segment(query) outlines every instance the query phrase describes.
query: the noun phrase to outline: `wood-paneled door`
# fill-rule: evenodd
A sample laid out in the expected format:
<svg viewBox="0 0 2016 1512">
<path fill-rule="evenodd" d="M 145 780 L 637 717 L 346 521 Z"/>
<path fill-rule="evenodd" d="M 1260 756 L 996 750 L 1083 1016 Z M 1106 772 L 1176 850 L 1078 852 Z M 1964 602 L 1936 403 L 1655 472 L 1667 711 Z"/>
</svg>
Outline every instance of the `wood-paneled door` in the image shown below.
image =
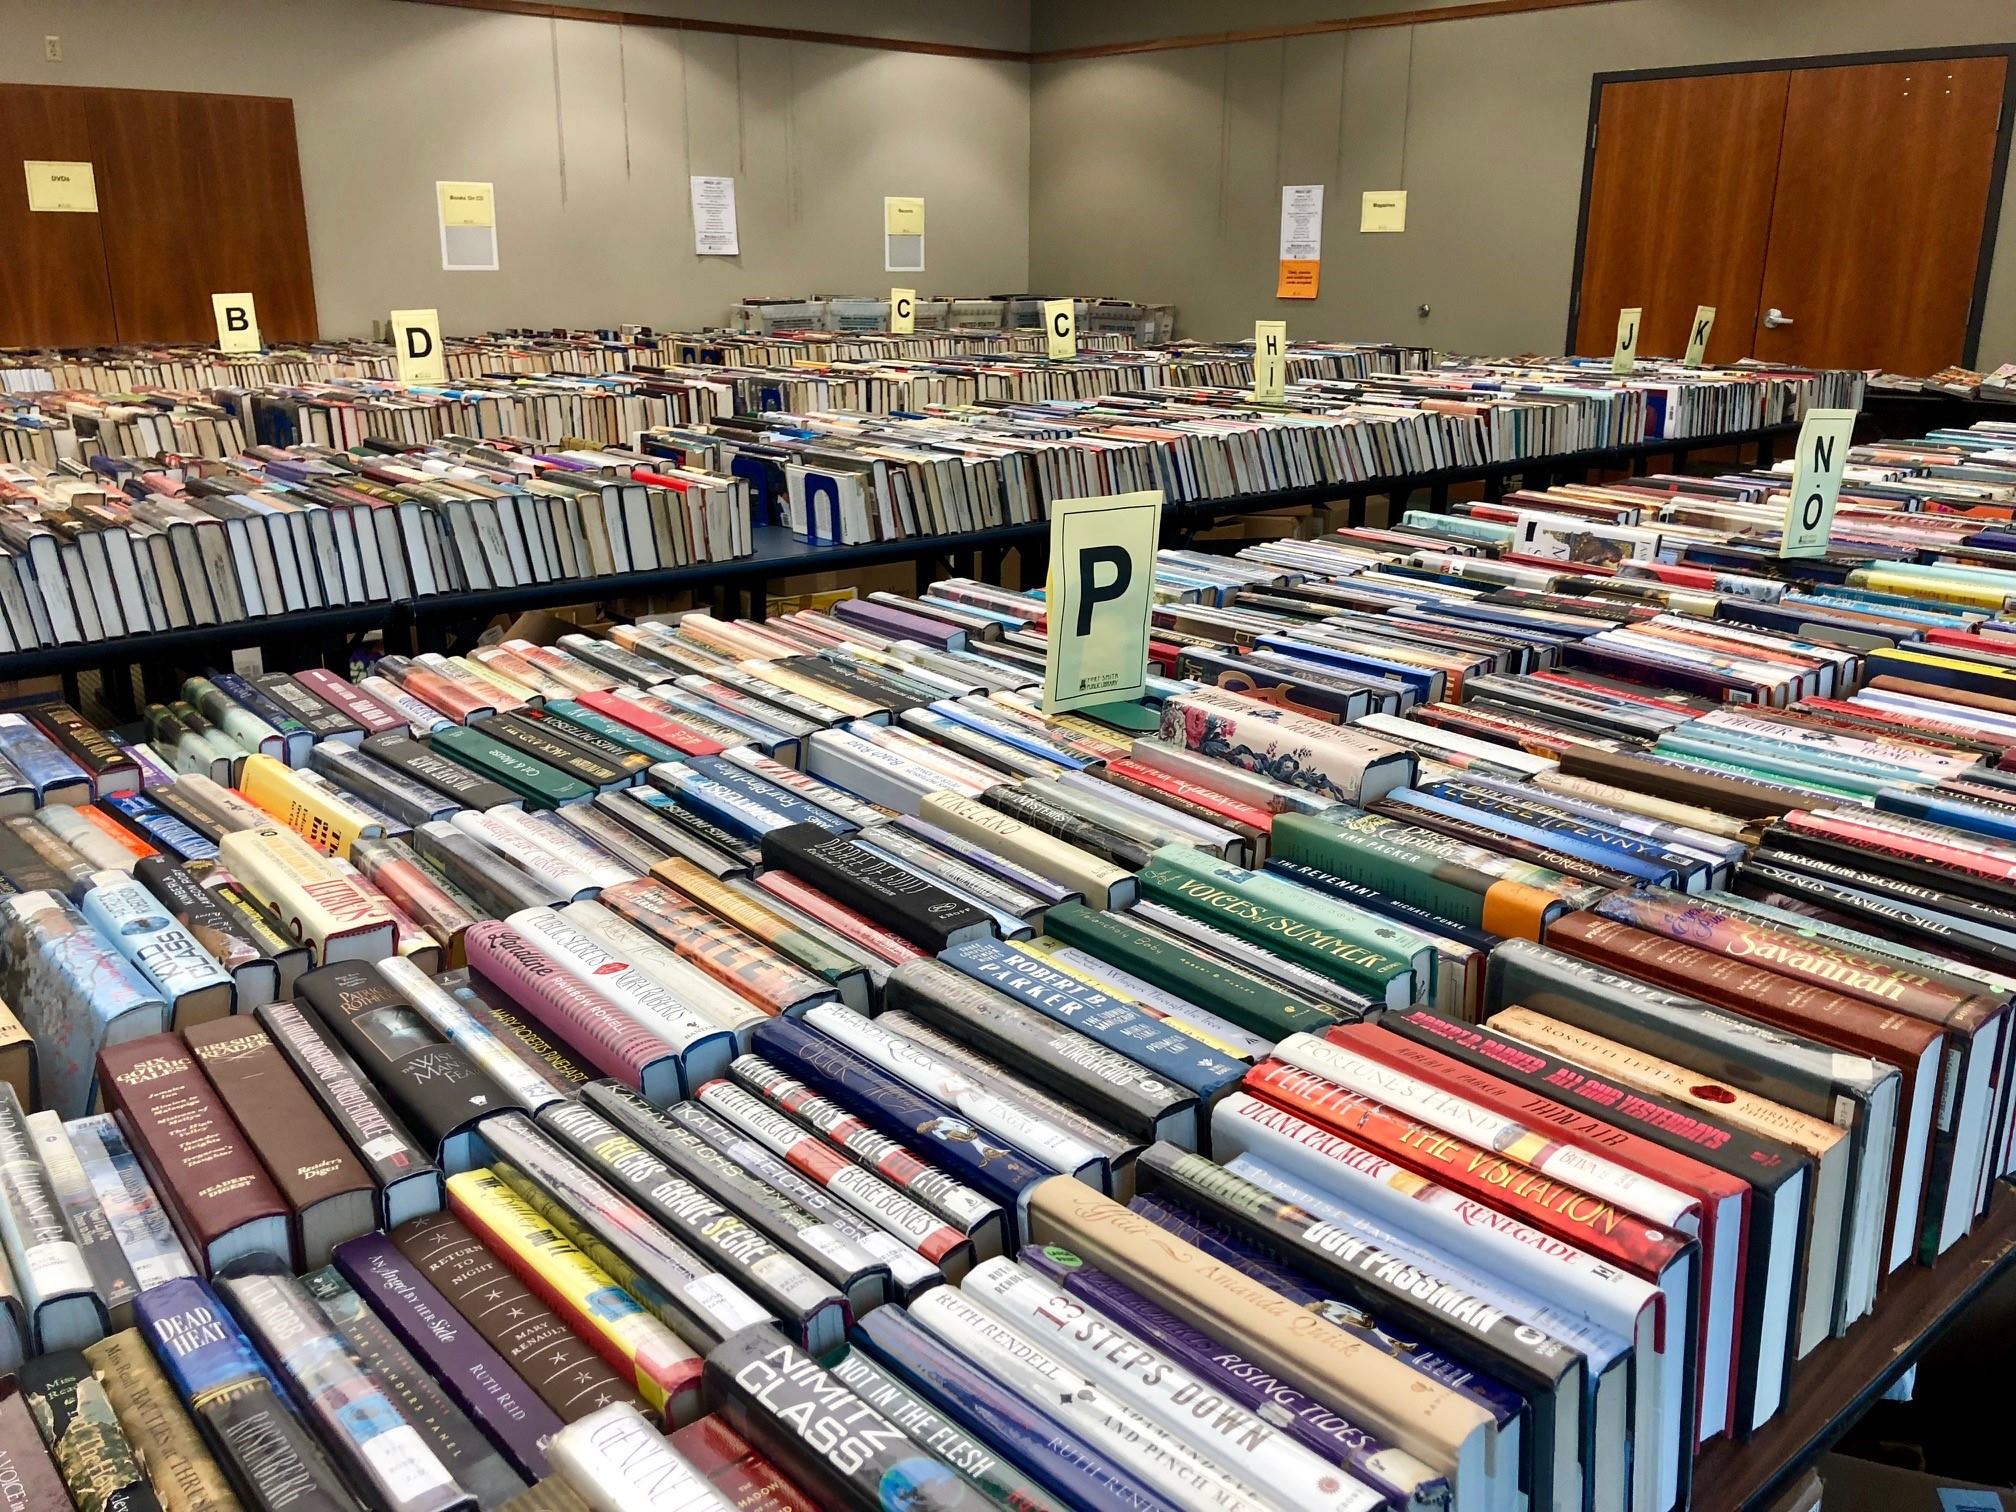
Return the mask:
<svg viewBox="0 0 2016 1512">
<path fill-rule="evenodd" d="M 255 296 L 262 335 L 269 341 L 313 341 L 318 328 L 292 106 L 289 99 L 166 91 L 0 85 L 0 345 L 211 341 L 216 337 L 211 294 L 250 291 Z M 19 163 L 26 158 L 92 162 L 99 208 L 97 214 L 30 212 Z"/>
<path fill-rule="evenodd" d="M 1635 76 L 1599 76 L 1595 85 L 1569 340 L 1579 353 L 1610 351 L 1620 307 L 1643 306 L 1642 354 L 1680 355 L 1695 305 L 1716 305 L 1718 314 L 1707 358 L 1882 368 L 1920 374 L 1973 359 L 2007 155 L 2012 98 L 2009 49 L 1972 49 L 1946 56 L 1804 60 Z"/>
</svg>

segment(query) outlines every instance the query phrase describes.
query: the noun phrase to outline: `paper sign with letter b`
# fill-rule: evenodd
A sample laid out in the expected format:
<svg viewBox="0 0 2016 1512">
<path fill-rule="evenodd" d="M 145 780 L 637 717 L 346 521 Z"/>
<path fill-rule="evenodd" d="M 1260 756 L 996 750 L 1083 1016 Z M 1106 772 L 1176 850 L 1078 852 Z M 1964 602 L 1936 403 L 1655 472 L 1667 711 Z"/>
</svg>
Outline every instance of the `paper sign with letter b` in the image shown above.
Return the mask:
<svg viewBox="0 0 2016 1512">
<path fill-rule="evenodd" d="M 1043 301 L 1043 314 L 1047 343 L 1047 355 L 1052 359 L 1073 358 L 1078 352 L 1075 322 L 1075 299 L 1060 299 Z"/>
<path fill-rule="evenodd" d="M 891 333 L 906 334 L 914 332 L 916 294 L 914 289 L 892 288 L 890 294 L 890 328 Z"/>
<path fill-rule="evenodd" d="M 1716 307 L 1703 305 L 1696 308 L 1688 344 L 1683 360 L 1685 365 L 1696 367 L 1703 365 L 1707 345 L 1711 334 L 1716 314 Z"/>
<path fill-rule="evenodd" d="M 1820 556 L 1826 551 L 1858 411 L 1847 409 L 1812 409 L 1805 416 L 1796 443 L 1794 470 L 1778 556 L 1782 557 Z"/>
<path fill-rule="evenodd" d="M 1286 321 L 1259 320 L 1255 322 L 1253 399 L 1262 402 L 1280 403 L 1285 396 Z"/>
<path fill-rule="evenodd" d="M 1633 371 L 1642 321 L 1642 308 L 1633 307 L 1620 310 L 1617 330 L 1617 340 L 1612 362 L 1613 374 L 1628 375 Z"/>
<path fill-rule="evenodd" d="M 218 336 L 218 349 L 225 353 L 244 353 L 260 351 L 262 344 L 255 312 L 254 296 L 250 292 L 213 294 L 212 299 Z"/>
<path fill-rule="evenodd" d="M 437 309 L 392 310 L 390 318 L 398 381 L 411 384 L 439 383 L 446 381 L 445 361 Z"/>
<path fill-rule="evenodd" d="M 1050 533 L 1050 565 L 1046 599 L 1047 649 L 1042 706 L 1047 713 L 1139 698 L 1145 693 L 1154 570 L 1164 495 L 1153 490 L 1111 496 L 1060 500 L 1052 506 Z"/>
</svg>

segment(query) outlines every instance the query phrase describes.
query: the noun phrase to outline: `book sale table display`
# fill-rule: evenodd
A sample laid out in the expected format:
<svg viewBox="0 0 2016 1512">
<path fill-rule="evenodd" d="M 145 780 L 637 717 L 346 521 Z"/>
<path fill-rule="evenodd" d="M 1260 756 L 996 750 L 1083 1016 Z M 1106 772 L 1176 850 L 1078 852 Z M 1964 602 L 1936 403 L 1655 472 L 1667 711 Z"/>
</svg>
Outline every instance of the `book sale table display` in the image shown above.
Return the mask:
<svg viewBox="0 0 2016 1512">
<path fill-rule="evenodd" d="M 1084 1512 L 1673 1512 L 1746 1506 L 1794 1478 L 2016 1252 L 2016 476 L 2016 424 L 1852 447 L 1816 442 L 1860 375 L 1437 362 L 1396 348 L 1297 348 L 1281 406 L 1254 409 L 1232 350 L 1088 351 L 1073 365 L 939 344 L 792 369 L 771 338 L 718 338 L 735 356 L 552 340 L 510 378 L 501 341 L 426 390 L 387 381 L 364 350 L 271 354 L 245 372 L 175 354 L 18 366 L 0 417 L 0 621 L 19 660 L 86 642 L 737 560 L 760 525 L 838 547 L 1018 524 L 1049 539 L 1044 591 L 956 575 L 763 620 L 699 611 L 579 633 L 242 673 L 221 653 L 119 723 L 46 696 L 0 712 L 0 1459 L 35 1507 L 418 1512 L 886 1508 Z M 1784 463 L 1558 483 L 1224 555 L 1158 544 L 1158 524 L 1192 501 L 1806 422 Z"/>
</svg>

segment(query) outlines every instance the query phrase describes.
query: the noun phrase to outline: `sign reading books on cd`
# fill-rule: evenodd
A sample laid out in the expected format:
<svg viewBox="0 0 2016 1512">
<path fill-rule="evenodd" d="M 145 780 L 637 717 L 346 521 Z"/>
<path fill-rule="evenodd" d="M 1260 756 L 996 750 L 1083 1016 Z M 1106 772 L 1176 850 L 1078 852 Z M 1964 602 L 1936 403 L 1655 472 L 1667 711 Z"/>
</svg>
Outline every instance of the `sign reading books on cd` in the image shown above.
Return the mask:
<svg viewBox="0 0 2016 1512">
<path fill-rule="evenodd" d="M 410 384 L 440 383 L 446 380 L 445 360 L 437 309 L 395 310 L 389 314 L 398 381 Z"/>
<path fill-rule="evenodd" d="M 1633 307 L 1620 310 L 1617 328 L 1617 336 L 1612 362 L 1612 373 L 1618 375 L 1628 375 L 1633 371 L 1642 323 L 1642 308 Z"/>
<path fill-rule="evenodd" d="M 1075 300 L 1067 298 L 1043 301 L 1043 314 L 1047 341 L 1046 350 L 1049 357 L 1055 359 L 1076 358 L 1078 351 L 1075 323 Z"/>
<path fill-rule="evenodd" d="M 1279 246 L 1279 267 L 1276 296 L 1280 299 L 1314 300 L 1319 294 L 1324 185 L 1282 186 Z"/>
<path fill-rule="evenodd" d="M 1254 350 L 1254 382 L 1251 396 L 1256 402 L 1281 403 L 1285 395 L 1286 321 L 1260 320 L 1255 323 Z"/>
<path fill-rule="evenodd" d="M 1688 343 L 1683 360 L 1685 365 L 1695 367 L 1703 365 L 1706 349 L 1715 322 L 1716 306 L 1697 306 L 1694 316 Z"/>
<path fill-rule="evenodd" d="M 890 292 L 890 317 L 889 328 L 892 333 L 907 334 L 914 332 L 916 294 L 914 289 L 892 288 Z"/>
<path fill-rule="evenodd" d="M 93 163 L 38 160 L 24 160 L 29 210 L 35 212 L 97 213 L 98 209 Z"/>
<path fill-rule="evenodd" d="M 885 196 L 884 204 L 885 271 L 920 272 L 924 270 L 925 202 L 921 197 Z"/>
<path fill-rule="evenodd" d="M 1812 409 L 1806 414 L 1796 442 L 1795 464 L 1779 550 L 1779 557 L 1819 556 L 1825 553 L 1843 479 L 1857 410 L 1849 409 Z"/>
<path fill-rule="evenodd" d="M 695 254 L 703 256 L 739 256 L 739 236 L 736 206 L 735 181 L 733 177 L 689 175 L 689 187 Z"/>
<path fill-rule="evenodd" d="M 1160 490 L 1058 501 L 1052 506 L 1047 604 L 1047 650 L 1042 705 L 1046 713 L 1137 699 L 1145 693 L 1154 569 L 1164 497 Z"/>
<path fill-rule="evenodd" d="M 437 205 L 443 271 L 497 271 L 498 265 L 494 185 L 488 182 L 465 181 L 436 181 Z"/>
<path fill-rule="evenodd" d="M 212 294 L 219 350 L 225 353 L 247 353 L 260 351 L 262 344 L 256 316 L 254 297 L 250 292 Z"/>
</svg>

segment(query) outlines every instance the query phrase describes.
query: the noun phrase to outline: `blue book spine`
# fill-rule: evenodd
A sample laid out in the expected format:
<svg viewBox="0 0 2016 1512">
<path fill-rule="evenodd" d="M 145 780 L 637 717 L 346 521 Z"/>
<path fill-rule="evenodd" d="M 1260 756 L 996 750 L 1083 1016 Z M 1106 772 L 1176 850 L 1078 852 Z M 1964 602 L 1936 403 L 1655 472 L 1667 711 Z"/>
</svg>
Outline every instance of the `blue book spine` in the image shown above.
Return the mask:
<svg viewBox="0 0 2016 1512">
<path fill-rule="evenodd" d="M 192 1276 L 160 1283 L 139 1294 L 133 1305 L 135 1322 L 185 1404 L 248 1383 L 262 1381 L 284 1399 L 284 1387 L 207 1283 Z"/>
<path fill-rule="evenodd" d="M 740 791 L 717 782 L 685 766 L 670 769 L 662 765 L 652 770 L 652 781 L 673 804 L 749 843 L 759 842 L 768 831 L 807 821 L 788 816 L 783 808 L 759 802 Z"/>
<path fill-rule="evenodd" d="M 1707 867 L 1705 858 L 1679 853 L 1664 842 L 1638 832 L 1561 811 L 1546 794 L 1523 795 L 1504 792 L 1502 788 L 1470 781 L 1465 775 L 1421 784 L 1416 790 L 1524 824 L 1549 835 L 1565 835 L 1609 849 L 1652 866 L 1664 867 L 1679 877 Z"/>
<path fill-rule="evenodd" d="M 1094 764 L 1092 760 L 1074 755 L 1053 744 L 1017 729 L 1008 721 L 992 721 L 979 716 L 955 699 L 943 699 L 929 705 L 929 712 L 1065 769 L 1081 770 Z"/>
<path fill-rule="evenodd" d="M 1208 1101 L 1241 1080 L 1248 1063 L 1223 1054 L 1125 1002 L 1095 990 L 1038 957 L 1003 941 L 975 940 L 948 948 L 939 957 L 945 964 L 1066 1026 Z"/>
<path fill-rule="evenodd" d="M 937 1340 L 895 1307 L 881 1307 L 854 1325 L 852 1340 L 894 1376 L 994 1450 L 1011 1460 L 1078 1512 L 1180 1512 L 1158 1494 L 1132 1477 L 1093 1444 L 1081 1439 L 1028 1398 L 1009 1389 Z"/>
<path fill-rule="evenodd" d="M 168 812 L 152 799 L 140 793 L 113 794 L 101 800 L 101 805 L 117 814 L 149 843 L 183 861 L 215 859 L 219 853 L 217 845 L 181 820 Z"/>
<path fill-rule="evenodd" d="M 752 1034 L 755 1052 L 849 1111 L 881 1133 L 914 1149 L 950 1174 L 1014 1212 L 1019 1229 L 1026 1199 L 1035 1187 L 1055 1172 L 971 1123 L 954 1110 L 889 1075 L 848 1048 L 794 1020 L 779 1018 L 759 1023 Z"/>
<path fill-rule="evenodd" d="M 794 763 L 800 739 L 793 733 L 768 724 L 740 709 L 732 709 L 710 698 L 674 686 L 660 686 L 656 696 L 673 707 L 706 719 L 743 735 L 766 756 Z"/>
<path fill-rule="evenodd" d="M 2006 810 L 1990 805 L 1942 795 L 1935 790 L 1908 788 L 1890 788 L 1877 793 L 1872 804 L 1877 811 L 1921 819 L 1999 840 L 2016 842 L 2016 809 Z"/>
<path fill-rule="evenodd" d="M 87 800 L 94 791 L 91 776 L 20 714 L 0 714 L 0 752 L 35 790 L 38 806 L 46 801 L 53 790 L 81 787 Z"/>
<path fill-rule="evenodd" d="M 1678 879 L 1672 869 L 1623 854 L 1583 836 L 1549 830 L 1437 794 L 1433 790 L 1405 789 L 1388 794 L 1388 800 L 1404 807 L 1417 807 L 1427 812 L 1487 827 L 1505 835 L 1557 850 L 1610 871 L 1663 886 L 1675 886 Z"/>
<path fill-rule="evenodd" d="M 817 803 L 719 756 L 692 758 L 685 763 L 687 769 L 750 801 L 778 814 L 788 816 L 788 823 L 814 823 L 834 834 L 854 834 L 860 826 Z"/>
<path fill-rule="evenodd" d="M 1400 663 L 1388 661 L 1286 636 L 1260 636 L 1255 644 L 1261 647 L 1299 658 L 1385 678 L 1398 679 L 1422 699 L 1436 698 L 1440 691 L 1440 674 Z"/>
</svg>

